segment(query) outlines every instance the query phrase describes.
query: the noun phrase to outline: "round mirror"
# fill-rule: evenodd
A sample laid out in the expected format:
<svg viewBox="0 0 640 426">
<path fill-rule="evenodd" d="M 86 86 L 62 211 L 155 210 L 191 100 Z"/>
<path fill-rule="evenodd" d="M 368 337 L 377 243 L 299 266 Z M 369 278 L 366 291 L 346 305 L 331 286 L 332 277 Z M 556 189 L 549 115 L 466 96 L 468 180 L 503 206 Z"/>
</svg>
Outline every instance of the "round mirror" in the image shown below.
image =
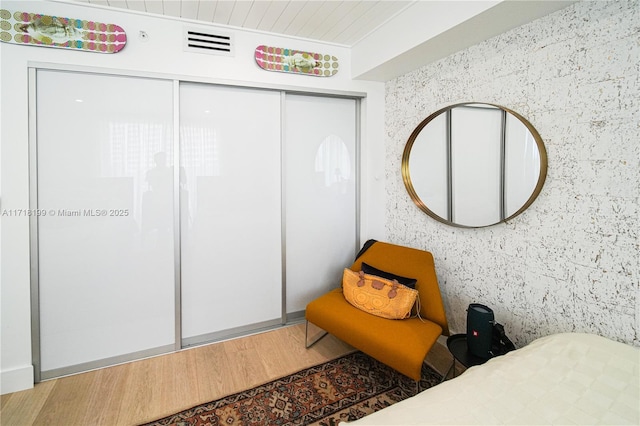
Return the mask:
<svg viewBox="0 0 640 426">
<path fill-rule="evenodd" d="M 507 221 L 521 213 L 530 206 L 538 195 L 546 178 L 547 164 L 546 150 L 540 136 L 530 123 L 516 112 L 497 105 L 480 103 L 463 103 L 444 108 L 430 115 L 418 125 L 409 138 L 404 151 L 402 161 L 402 174 L 405 186 L 415 204 L 432 218 L 450 225 L 464 227 L 484 227 Z"/>
</svg>

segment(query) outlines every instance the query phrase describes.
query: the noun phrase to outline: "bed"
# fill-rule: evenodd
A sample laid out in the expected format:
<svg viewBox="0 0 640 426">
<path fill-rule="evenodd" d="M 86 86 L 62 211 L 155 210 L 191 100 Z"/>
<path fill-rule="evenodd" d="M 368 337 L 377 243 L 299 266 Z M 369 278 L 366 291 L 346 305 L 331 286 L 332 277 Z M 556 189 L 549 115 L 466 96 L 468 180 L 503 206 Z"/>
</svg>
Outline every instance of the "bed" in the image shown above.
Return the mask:
<svg viewBox="0 0 640 426">
<path fill-rule="evenodd" d="M 415 396 L 348 424 L 353 425 L 412 425 L 481 424 L 485 425 L 596 424 L 640 424 L 640 349 L 635 347 L 590 334 L 566 333 L 539 338 L 525 347 L 488 361 L 483 365 L 470 368 L 460 376 L 424 391 Z"/>
</svg>

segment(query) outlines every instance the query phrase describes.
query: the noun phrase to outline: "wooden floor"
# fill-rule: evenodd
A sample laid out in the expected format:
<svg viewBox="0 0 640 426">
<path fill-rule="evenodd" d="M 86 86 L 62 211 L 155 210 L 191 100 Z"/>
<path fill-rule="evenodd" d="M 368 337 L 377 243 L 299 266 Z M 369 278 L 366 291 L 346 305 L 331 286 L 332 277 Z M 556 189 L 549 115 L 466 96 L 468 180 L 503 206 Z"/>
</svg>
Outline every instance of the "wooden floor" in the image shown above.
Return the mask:
<svg viewBox="0 0 640 426">
<path fill-rule="evenodd" d="M 350 346 L 331 336 L 327 336 L 309 349 L 304 349 L 305 329 L 303 323 L 267 332 L 199 347 L 165 355 L 39 383 L 32 389 L 1 396 L 0 425 L 5 426 L 42 425 L 56 426 L 134 425 L 153 420 L 272 380 L 327 361 L 353 351 Z M 444 346 L 437 344 L 427 358 L 427 362 L 444 374 L 451 364 L 451 356 Z M 310 332 L 319 332 L 310 326 Z"/>
</svg>

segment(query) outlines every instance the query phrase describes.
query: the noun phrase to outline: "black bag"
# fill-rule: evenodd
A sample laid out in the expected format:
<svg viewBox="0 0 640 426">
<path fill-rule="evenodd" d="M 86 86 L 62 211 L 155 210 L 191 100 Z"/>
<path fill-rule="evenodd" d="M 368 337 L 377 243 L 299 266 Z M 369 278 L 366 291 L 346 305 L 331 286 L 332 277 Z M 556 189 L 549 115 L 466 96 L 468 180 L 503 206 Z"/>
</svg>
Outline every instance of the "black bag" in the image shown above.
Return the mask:
<svg viewBox="0 0 640 426">
<path fill-rule="evenodd" d="M 492 347 L 491 352 L 492 356 L 496 356 L 503 355 L 511 351 L 515 350 L 515 346 L 507 336 L 506 336 L 503 325 L 496 322 L 495 321 L 493 325 L 492 340 Z"/>
</svg>

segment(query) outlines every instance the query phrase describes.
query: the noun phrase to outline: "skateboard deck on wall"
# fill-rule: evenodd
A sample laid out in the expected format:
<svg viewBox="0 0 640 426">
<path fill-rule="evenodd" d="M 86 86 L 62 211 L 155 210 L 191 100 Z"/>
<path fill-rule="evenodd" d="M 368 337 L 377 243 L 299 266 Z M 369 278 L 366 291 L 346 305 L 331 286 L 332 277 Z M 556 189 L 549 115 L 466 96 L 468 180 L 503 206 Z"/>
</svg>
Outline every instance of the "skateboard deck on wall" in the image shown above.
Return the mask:
<svg viewBox="0 0 640 426">
<path fill-rule="evenodd" d="M 0 40 L 7 43 L 67 49 L 101 53 L 117 53 L 125 47 L 127 38 L 125 32 L 120 26 L 113 24 L 107 24 L 85 20 L 18 11 L 14 12 L 4 9 L 0 9 Z"/>
<path fill-rule="evenodd" d="M 334 56 L 285 48 L 260 45 L 255 49 L 255 59 L 257 64 L 264 70 L 278 72 L 305 74 L 322 77 L 329 77 L 338 73 L 338 59 Z"/>
</svg>

